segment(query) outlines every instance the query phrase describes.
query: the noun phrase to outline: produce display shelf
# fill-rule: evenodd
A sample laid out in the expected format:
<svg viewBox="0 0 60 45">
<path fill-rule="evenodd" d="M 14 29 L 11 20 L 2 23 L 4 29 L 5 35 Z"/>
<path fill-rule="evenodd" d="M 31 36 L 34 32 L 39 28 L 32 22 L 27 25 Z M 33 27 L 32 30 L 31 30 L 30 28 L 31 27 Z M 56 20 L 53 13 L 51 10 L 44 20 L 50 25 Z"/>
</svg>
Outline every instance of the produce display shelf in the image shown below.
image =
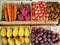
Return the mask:
<svg viewBox="0 0 60 45">
<path fill-rule="evenodd" d="M 50 26 L 48 25 L 54 26 L 58 24 L 58 21 L 18 21 L 8 22 L 2 21 L 1 20 L 0 25 L 4 25 L 2 26 L 6 25 L 4 26 L 9 25 L 24 25 L 29 26 L 27 25 L 34 26 L 38 26 L 42 25 L 46 25 Z"/>
</svg>

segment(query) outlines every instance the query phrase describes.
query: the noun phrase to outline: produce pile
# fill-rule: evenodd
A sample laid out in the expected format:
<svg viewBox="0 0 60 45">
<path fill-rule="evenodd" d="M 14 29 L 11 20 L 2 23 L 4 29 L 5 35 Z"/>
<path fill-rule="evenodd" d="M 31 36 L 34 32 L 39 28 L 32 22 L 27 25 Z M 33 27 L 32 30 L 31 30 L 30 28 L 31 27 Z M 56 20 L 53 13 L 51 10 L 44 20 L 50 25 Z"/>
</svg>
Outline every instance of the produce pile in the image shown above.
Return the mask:
<svg viewBox="0 0 60 45">
<path fill-rule="evenodd" d="M 8 27 L 8 28 L 3 27 L 1 28 L 1 32 L 2 44 L 5 45 L 9 45 L 7 44 L 12 45 L 30 45 L 30 31 L 29 27 L 16 27 L 12 28 Z"/>
<path fill-rule="evenodd" d="M 48 19 L 49 15 L 46 7 L 46 3 L 44 2 L 39 2 L 35 3 L 37 2 L 32 2 L 32 20 L 37 20 L 44 21 L 44 20 L 48 21 Z"/>
<path fill-rule="evenodd" d="M 58 2 L 42 2 L 44 1 L 34 2 L 34 1 L 30 3 L 32 4 L 28 3 L 22 3 L 22 1 L 20 5 L 18 4 L 14 4 L 10 3 L 6 4 L 5 8 L 3 4 L 4 9 L 3 7 L 3 13 L 2 11 L 3 15 L 2 13 L 2 19 L 0 20 L 5 21 L 32 21 L 30 20 L 37 21 L 51 21 L 49 20 L 56 21 L 56 20 L 59 21 L 60 19 L 60 3 Z"/>
<path fill-rule="evenodd" d="M 60 3 L 56 2 L 48 2 L 46 3 L 47 7 L 47 10 L 49 14 L 49 20 L 54 20 L 52 21 L 59 20 L 60 20 Z"/>
<path fill-rule="evenodd" d="M 9 22 L 14 21 L 18 21 L 16 20 L 21 21 L 30 21 L 31 19 L 31 14 L 30 10 L 31 12 L 30 5 L 30 4 L 25 3 L 27 4 L 23 3 L 25 4 L 21 3 L 21 5 L 17 4 L 7 3 L 9 4 L 6 4 L 3 5 L 3 12 L 2 19 L 0 20 L 5 21 L 11 21 Z M 5 5 L 7 6 L 4 7 L 4 6 Z"/>
<path fill-rule="evenodd" d="M 32 27 L 31 36 L 31 41 L 32 45 L 60 45 L 58 44 L 59 40 L 59 37 L 57 36 L 59 36 L 56 32 L 56 34 L 52 31 L 51 30 L 47 30 L 41 27 L 37 28 L 38 27 Z"/>
</svg>

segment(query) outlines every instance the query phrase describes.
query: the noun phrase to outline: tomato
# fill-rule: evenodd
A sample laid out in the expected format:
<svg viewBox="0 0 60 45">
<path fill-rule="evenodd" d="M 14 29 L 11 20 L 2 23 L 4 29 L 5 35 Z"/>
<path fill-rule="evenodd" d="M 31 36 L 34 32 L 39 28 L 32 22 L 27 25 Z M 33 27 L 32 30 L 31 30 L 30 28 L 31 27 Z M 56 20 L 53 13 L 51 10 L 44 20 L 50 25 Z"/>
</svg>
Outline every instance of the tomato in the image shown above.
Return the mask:
<svg viewBox="0 0 60 45">
<path fill-rule="evenodd" d="M 32 5 L 36 5 L 36 3 L 34 2 L 32 2 Z"/>
<path fill-rule="evenodd" d="M 35 20 L 42 20 L 40 21 L 44 20 L 48 20 L 48 16 L 49 16 L 48 12 L 46 8 L 46 3 L 44 2 L 37 2 L 39 3 L 32 2 L 33 6 L 32 4 L 32 19 Z"/>
</svg>

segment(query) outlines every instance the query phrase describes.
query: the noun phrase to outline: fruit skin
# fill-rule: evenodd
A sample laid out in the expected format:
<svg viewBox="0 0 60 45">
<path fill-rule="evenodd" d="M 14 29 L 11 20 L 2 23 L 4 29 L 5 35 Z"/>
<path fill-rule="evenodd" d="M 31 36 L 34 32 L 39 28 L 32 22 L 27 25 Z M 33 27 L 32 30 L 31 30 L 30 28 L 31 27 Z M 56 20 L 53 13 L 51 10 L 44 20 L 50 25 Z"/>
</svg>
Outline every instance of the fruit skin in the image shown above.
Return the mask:
<svg viewBox="0 0 60 45">
<path fill-rule="evenodd" d="M 9 27 L 8 26 L 7 33 L 7 37 L 11 37 L 13 34 L 13 32 L 11 28 Z"/>
<path fill-rule="evenodd" d="M 30 21 L 31 19 L 30 15 L 28 14 L 25 16 L 25 20 Z"/>
<path fill-rule="evenodd" d="M 20 27 L 19 30 L 19 36 L 24 36 L 24 27 Z"/>
<path fill-rule="evenodd" d="M 15 43 L 16 41 L 16 45 L 21 45 L 22 43 L 22 41 L 21 40 L 16 38 Z"/>
<path fill-rule="evenodd" d="M 24 43 L 24 37 L 19 37 L 19 39 L 21 39 L 23 45 Z"/>
<path fill-rule="evenodd" d="M 30 43 L 30 39 L 27 37 L 25 37 L 25 43 L 28 44 Z"/>
<path fill-rule="evenodd" d="M 27 27 L 25 27 L 25 35 L 27 38 L 30 34 L 30 29 Z"/>
<path fill-rule="evenodd" d="M 24 16 L 21 14 L 18 15 L 18 20 L 20 21 L 24 21 Z"/>
<path fill-rule="evenodd" d="M 5 45 L 8 43 L 7 38 L 2 38 L 2 43 Z"/>
<path fill-rule="evenodd" d="M 15 27 L 13 31 L 13 36 L 16 37 L 18 36 L 19 30 L 18 32 L 18 27 Z"/>
<path fill-rule="evenodd" d="M 12 38 L 8 38 L 8 43 L 11 45 L 15 45 L 14 39 Z"/>
<path fill-rule="evenodd" d="M 1 30 L 1 36 L 4 37 L 7 35 L 7 32 L 6 28 L 3 27 Z"/>
</svg>

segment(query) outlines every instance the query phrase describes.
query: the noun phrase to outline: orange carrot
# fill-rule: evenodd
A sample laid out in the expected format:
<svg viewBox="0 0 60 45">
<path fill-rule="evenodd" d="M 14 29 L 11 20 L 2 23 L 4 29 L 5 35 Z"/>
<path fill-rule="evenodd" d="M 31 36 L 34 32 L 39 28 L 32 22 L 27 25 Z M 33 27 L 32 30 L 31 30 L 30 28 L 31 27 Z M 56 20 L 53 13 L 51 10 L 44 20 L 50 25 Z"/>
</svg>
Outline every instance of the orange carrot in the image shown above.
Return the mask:
<svg viewBox="0 0 60 45">
<path fill-rule="evenodd" d="M 14 21 L 14 6 L 12 4 L 12 12 L 11 10 L 12 14 L 12 21 Z"/>
<path fill-rule="evenodd" d="M 17 14 L 18 7 L 15 5 L 14 6 L 14 20 L 16 20 Z"/>
<path fill-rule="evenodd" d="M 9 19 L 9 21 L 12 21 L 12 16 L 11 18 L 12 14 L 12 10 L 11 12 L 12 8 L 11 10 L 11 4 L 8 4 L 7 7 Z"/>
<path fill-rule="evenodd" d="M 4 9 L 4 15 L 7 22 L 8 20 L 8 14 L 6 6 Z"/>
</svg>

